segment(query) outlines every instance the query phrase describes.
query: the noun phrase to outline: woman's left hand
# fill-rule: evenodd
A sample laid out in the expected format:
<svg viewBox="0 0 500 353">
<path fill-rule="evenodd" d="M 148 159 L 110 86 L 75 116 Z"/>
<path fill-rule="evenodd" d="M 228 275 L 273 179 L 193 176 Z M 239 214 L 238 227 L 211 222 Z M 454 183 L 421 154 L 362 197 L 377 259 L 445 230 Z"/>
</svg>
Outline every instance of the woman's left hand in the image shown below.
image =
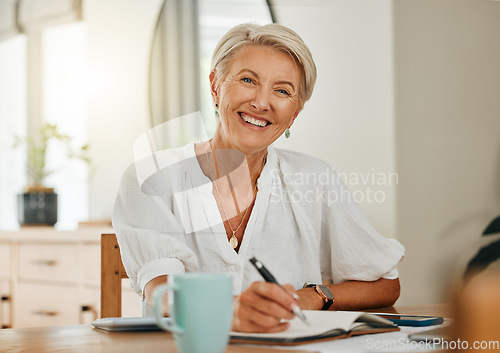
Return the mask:
<svg viewBox="0 0 500 353">
<path fill-rule="evenodd" d="M 374 281 L 348 281 L 333 285 L 328 285 L 335 298 L 334 304 L 330 306 L 329 310 L 362 310 L 393 305 L 399 296 L 400 290 L 399 279 L 387 279 L 381 278 Z M 299 298 L 298 302 L 302 310 L 321 310 L 324 304 L 323 300 L 313 287 L 303 288 L 297 291 Z"/>
<path fill-rule="evenodd" d="M 314 288 L 303 288 L 297 291 L 297 295 L 299 296 L 298 302 L 301 309 L 304 310 L 321 310 L 324 304 L 323 300 L 321 298 L 315 290 Z"/>
</svg>

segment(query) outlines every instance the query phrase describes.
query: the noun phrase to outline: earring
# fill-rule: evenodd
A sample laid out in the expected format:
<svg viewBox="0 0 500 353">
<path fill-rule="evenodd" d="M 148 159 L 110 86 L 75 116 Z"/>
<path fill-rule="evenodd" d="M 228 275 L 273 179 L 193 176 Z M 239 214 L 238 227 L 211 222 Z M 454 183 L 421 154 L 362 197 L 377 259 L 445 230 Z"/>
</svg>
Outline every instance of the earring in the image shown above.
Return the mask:
<svg viewBox="0 0 500 353">
<path fill-rule="evenodd" d="M 291 130 L 287 128 L 285 131 L 285 138 L 289 139 L 287 138 L 289 138 L 291 133 L 290 131 Z"/>
<path fill-rule="evenodd" d="M 215 115 L 218 119 L 219 116 L 219 113 L 218 104 L 215 104 L 215 109 L 216 107 L 215 111 Z"/>
</svg>

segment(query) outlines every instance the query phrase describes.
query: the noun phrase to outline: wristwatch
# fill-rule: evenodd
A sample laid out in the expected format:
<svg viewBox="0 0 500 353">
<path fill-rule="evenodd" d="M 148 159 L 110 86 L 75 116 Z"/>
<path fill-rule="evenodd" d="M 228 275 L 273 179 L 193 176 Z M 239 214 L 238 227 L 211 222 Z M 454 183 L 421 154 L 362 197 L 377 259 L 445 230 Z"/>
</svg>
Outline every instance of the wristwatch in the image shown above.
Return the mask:
<svg viewBox="0 0 500 353">
<path fill-rule="evenodd" d="M 330 307 L 334 302 L 334 297 L 331 291 L 327 286 L 316 284 L 306 284 L 308 283 L 304 284 L 304 288 L 313 287 L 316 291 L 321 297 L 324 302 L 324 304 L 321 310 L 326 310 L 330 308 Z"/>
</svg>

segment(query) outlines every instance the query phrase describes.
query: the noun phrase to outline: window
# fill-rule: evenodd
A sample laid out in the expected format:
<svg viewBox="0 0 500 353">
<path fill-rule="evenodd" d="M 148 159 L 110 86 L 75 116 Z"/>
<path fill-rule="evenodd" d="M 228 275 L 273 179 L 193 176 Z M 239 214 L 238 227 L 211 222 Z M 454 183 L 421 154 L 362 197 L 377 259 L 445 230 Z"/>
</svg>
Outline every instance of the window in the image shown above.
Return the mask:
<svg viewBox="0 0 500 353">
<path fill-rule="evenodd" d="M 61 133 L 71 136 L 75 147 L 87 144 L 86 79 L 87 26 L 83 23 L 79 22 L 61 26 L 51 27 L 42 32 L 42 121 L 57 125 Z M 48 186 L 53 187 L 58 195 L 58 222 L 55 227 L 67 229 L 76 228 L 79 222 L 88 219 L 88 167 L 83 161 L 76 159 L 69 159 L 61 145 L 57 141 L 53 141 L 53 145 L 49 147 L 47 159 L 48 167 L 55 171 L 46 180 Z"/>
<path fill-rule="evenodd" d="M 19 35 L 11 39 L 0 42 L 0 229 L 14 229 L 18 228 L 16 194 L 21 192 L 26 183 L 25 165 L 26 161 L 26 151 L 21 148 L 13 149 L 15 141 L 14 136 L 24 136 L 26 132 L 26 44 L 26 36 Z"/>
<path fill-rule="evenodd" d="M 86 87 L 86 46 L 87 32 L 85 23 L 78 22 L 69 24 L 49 27 L 34 34 L 20 35 L 0 43 L 0 229 L 18 229 L 17 204 L 17 194 L 22 193 L 27 183 L 26 170 L 26 148 L 13 148 L 15 136 L 25 137 L 28 131 L 36 131 L 42 123 L 56 124 L 61 133 L 71 136 L 75 146 L 83 146 L 87 140 Z M 58 197 L 58 221 L 55 228 L 62 229 L 72 229 L 77 227 L 79 221 L 87 220 L 88 214 L 88 167 L 82 160 L 69 159 L 62 145 L 55 141 L 50 141 L 48 148 L 46 161 L 49 169 L 55 171 L 44 180 L 47 187 L 54 187 Z M 30 105 L 38 110 L 28 112 L 26 108 Z M 33 76 L 40 77 L 41 84 L 33 80 Z M 34 65 L 27 63 L 28 59 L 38 64 Z M 30 71 L 30 78 L 26 69 L 29 64 Z"/>
</svg>

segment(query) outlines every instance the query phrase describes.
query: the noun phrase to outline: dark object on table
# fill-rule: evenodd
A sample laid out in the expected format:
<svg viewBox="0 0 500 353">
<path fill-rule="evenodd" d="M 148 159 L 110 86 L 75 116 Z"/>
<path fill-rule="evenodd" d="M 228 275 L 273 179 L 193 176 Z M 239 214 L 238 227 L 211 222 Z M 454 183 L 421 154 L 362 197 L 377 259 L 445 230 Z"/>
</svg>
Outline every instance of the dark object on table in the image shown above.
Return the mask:
<svg viewBox="0 0 500 353">
<path fill-rule="evenodd" d="M 53 226 L 57 221 L 57 194 L 53 192 L 31 192 L 20 194 L 18 196 L 18 220 L 21 225 L 46 225 Z"/>
<path fill-rule="evenodd" d="M 485 245 L 481 247 L 474 257 L 469 261 L 464 274 L 464 278 L 467 279 L 476 274 L 482 271 L 491 264 L 499 260 L 500 258 L 500 239 L 494 240 L 492 238 L 492 241 Z M 484 237 L 492 237 L 492 235 L 500 233 L 500 216 L 498 216 L 488 225 L 482 235 L 484 239 Z"/>
</svg>

